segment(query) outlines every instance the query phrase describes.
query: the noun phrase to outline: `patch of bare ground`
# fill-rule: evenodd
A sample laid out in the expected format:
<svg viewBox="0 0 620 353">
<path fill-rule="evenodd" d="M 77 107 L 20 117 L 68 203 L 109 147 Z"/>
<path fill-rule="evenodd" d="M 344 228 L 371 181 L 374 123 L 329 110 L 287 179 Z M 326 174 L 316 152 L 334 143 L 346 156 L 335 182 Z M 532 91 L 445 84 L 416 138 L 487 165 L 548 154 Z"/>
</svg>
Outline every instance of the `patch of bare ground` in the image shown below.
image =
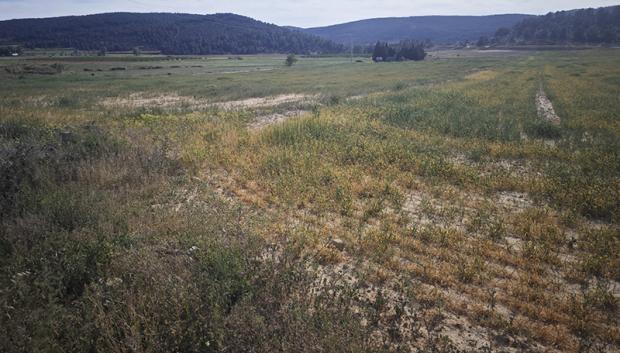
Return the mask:
<svg viewBox="0 0 620 353">
<path fill-rule="evenodd" d="M 401 209 L 416 225 L 421 226 L 429 225 L 469 232 L 475 228 L 479 231 L 484 224 L 476 225 L 482 221 L 486 223 L 497 221 L 497 215 L 520 213 L 534 206 L 534 202 L 527 193 L 512 191 L 504 191 L 491 195 L 485 195 L 470 191 L 465 191 L 447 186 L 443 195 L 435 195 L 422 191 L 415 190 L 407 193 Z M 484 216 L 484 220 L 479 219 Z"/>
<path fill-rule="evenodd" d="M 36 96 L 32 96 L 20 97 L 19 100 L 20 104 L 32 108 L 47 108 L 52 106 L 58 101 L 54 98 L 46 95 L 38 95 Z M 3 98 L 11 100 L 17 101 L 16 97 L 12 99 L 7 97 L 3 97 Z"/>
<path fill-rule="evenodd" d="M 513 310 L 493 299 L 489 303 L 481 304 L 479 292 L 494 298 L 495 292 L 473 289 L 451 289 L 440 285 L 425 283 L 423 277 L 399 279 L 398 274 L 386 275 L 389 279 L 377 279 L 374 272 L 386 272 L 380 266 L 369 262 L 355 263 L 349 257 L 339 264 L 321 265 L 312 269 L 318 276 L 310 291 L 314 295 L 326 292 L 331 296 L 344 295 L 351 295 L 356 303 L 352 309 L 359 317 L 363 325 L 375 328 L 373 339 L 390 344 L 393 351 L 405 351 L 418 352 L 440 347 L 446 348 L 452 352 L 520 352 L 526 349 L 540 351 L 557 352 L 553 349 L 546 348 L 522 335 L 512 332 L 506 332 L 501 327 L 485 326 L 481 321 L 495 320 L 501 322 L 511 322 L 516 315 Z M 344 287 L 352 288 L 353 292 L 339 292 Z M 398 338 L 395 343 L 389 336 Z"/>
<path fill-rule="evenodd" d="M 208 104 L 208 100 L 187 96 L 179 96 L 178 94 L 174 93 L 165 94 L 154 96 L 143 93 L 133 93 L 126 97 L 112 97 L 104 99 L 99 104 L 108 109 L 126 108 L 145 108 L 150 107 L 154 108 L 187 107 L 198 107 Z"/>
<path fill-rule="evenodd" d="M 348 101 L 357 101 L 365 98 L 369 96 L 369 94 L 359 94 L 361 95 L 356 95 L 348 97 L 347 100 Z"/>
<path fill-rule="evenodd" d="M 523 211 L 534 206 L 534 203 L 531 199 L 527 193 L 518 192 L 510 191 L 505 191 L 497 194 L 496 201 L 496 206 L 502 209 L 506 212 L 511 212 L 511 213 Z"/>
<path fill-rule="evenodd" d="M 31 96 L 26 98 L 25 101 L 29 106 L 44 107 L 48 107 L 52 105 L 53 103 L 52 99 L 50 99 L 50 97 L 43 95 L 41 96 Z"/>
<path fill-rule="evenodd" d="M 467 80 L 478 81 L 485 81 L 490 80 L 495 78 L 499 74 L 495 71 L 489 70 L 482 70 L 470 74 L 465 77 Z"/>
<path fill-rule="evenodd" d="M 466 342 L 458 338 L 464 336 L 463 327 L 473 327 L 467 320 L 442 311 L 434 307 L 434 298 L 418 302 L 408 297 L 407 292 L 398 281 L 377 282 L 376 274 L 377 266 L 368 262 L 354 263 L 350 258 L 340 263 L 331 265 L 322 265 L 309 269 L 317 274 L 316 280 L 309 292 L 315 296 L 325 292 L 331 296 L 348 295 L 354 299 L 353 312 L 358 315 L 360 322 L 363 326 L 373 328 L 372 339 L 390 347 L 394 351 L 406 351 L 415 352 L 425 348 L 435 347 L 439 344 L 451 347 L 455 352 L 466 351 L 474 347 L 482 347 L 485 340 L 478 335 L 474 336 L 476 343 Z M 418 292 L 423 296 L 432 296 L 433 288 L 415 283 L 410 289 Z M 459 320 L 466 323 L 452 330 L 450 319 L 454 321 Z M 343 292 L 341 288 L 352 288 L 353 292 Z M 452 333 L 450 338 L 446 333 Z"/>
<path fill-rule="evenodd" d="M 252 70 L 246 70 L 230 71 L 216 72 L 219 74 L 239 74 L 243 73 L 262 72 L 273 71 L 276 69 L 270 68 L 262 68 L 264 69 L 258 68 L 256 68 Z"/>
<path fill-rule="evenodd" d="M 520 178 L 541 176 L 542 174 L 533 169 L 530 162 L 526 160 L 517 160 L 505 159 L 487 160 L 476 162 L 470 159 L 464 154 L 457 153 L 449 157 L 448 161 L 453 164 L 458 166 L 462 166 L 475 169 L 480 176 L 487 176 L 500 173 L 516 178 Z"/>
<path fill-rule="evenodd" d="M 308 113 L 308 111 L 300 110 L 292 110 L 281 113 L 276 113 L 265 115 L 259 116 L 251 123 L 248 126 L 250 130 L 259 130 L 271 125 L 280 123 L 288 119 L 300 117 Z"/>
<path fill-rule="evenodd" d="M 214 102 L 208 99 L 189 96 L 181 96 L 175 93 L 165 94 L 154 96 L 143 93 L 133 93 L 126 97 L 113 97 L 104 99 L 100 103 L 103 107 L 112 109 L 125 108 L 184 108 L 197 110 L 211 108 L 217 108 L 227 110 L 268 107 L 300 102 L 317 100 L 315 95 L 296 94 L 286 94 L 268 97 L 252 98 L 219 102 Z"/>
<path fill-rule="evenodd" d="M 409 281 L 398 280 L 396 275 L 385 269 L 380 265 L 370 261 L 355 261 L 354 249 L 356 245 L 338 238 L 331 238 L 321 243 L 313 256 L 318 263 L 308 263 L 307 270 L 316 275 L 316 280 L 308 290 L 308 301 L 324 293 L 334 297 L 344 295 L 352 297 L 354 305 L 351 309 L 358 317 L 362 325 L 373 329 L 372 340 L 382 342 L 394 351 L 415 352 L 440 346 L 450 348 L 455 352 L 475 351 L 490 346 L 488 330 L 472 323 L 461 315 L 437 307 L 440 300 L 450 300 L 443 291 L 414 279 L 405 286 L 415 285 L 414 294 L 402 286 Z M 234 188 L 226 179 L 232 177 L 224 172 L 197 181 L 204 181 L 213 186 L 218 185 L 215 190 L 217 194 L 230 202 L 251 203 L 245 191 L 226 191 Z M 200 207 L 201 201 L 194 190 L 185 190 L 179 196 L 178 201 L 169 206 L 175 212 L 187 207 Z M 303 228 L 311 227 L 325 227 L 321 222 L 315 223 L 307 215 L 294 212 L 290 216 L 289 228 L 295 229 L 300 222 L 304 223 Z M 284 255 L 282 247 L 274 238 L 275 243 L 271 243 L 261 254 L 261 259 L 275 261 Z M 437 299 L 437 294 L 445 299 Z M 268 213 L 274 210 L 267 209 Z"/>
<path fill-rule="evenodd" d="M 482 197 L 478 195 L 471 195 L 466 199 L 462 198 L 463 195 L 448 192 L 446 195 L 433 195 L 423 191 L 416 190 L 407 193 L 402 208 L 402 212 L 410 219 L 411 223 L 418 227 L 423 226 L 434 226 L 453 229 L 459 231 L 465 231 L 469 219 L 473 217 L 474 212 L 478 205 L 484 201 Z"/>
<path fill-rule="evenodd" d="M 540 118 L 544 119 L 554 125 L 560 125 L 561 121 L 560 117 L 556 113 L 552 103 L 545 93 L 541 87 L 536 96 L 536 103 L 538 115 Z"/>
<path fill-rule="evenodd" d="M 560 245 L 550 254 L 545 254 L 537 241 L 532 242 L 531 237 L 539 231 L 542 236 L 546 236 L 546 223 L 554 218 L 553 212 L 545 219 L 533 224 L 522 223 L 523 230 L 506 225 L 507 233 L 494 240 L 478 236 L 480 227 L 498 217 L 502 219 L 531 213 L 535 210 L 548 209 L 543 205 L 535 204 L 526 193 L 503 191 L 490 196 L 485 200 L 480 196 L 447 198 L 416 191 L 407 197 L 403 210 L 412 213 L 423 224 L 465 231 L 454 233 L 435 232 L 433 236 L 419 235 L 399 241 L 401 261 L 400 271 L 409 271 L 426 285 L 434 287 L 443 297 L 445 319 L 441 326 L 447 337 L 457 346 L 476 351 L 485 348 L 494 347 L 489 351 L 522 351 L 526 349 L 545 351 L 556 351 L 550 347 L 560 347 L 557 352 L 574 346 L 574 336 L 566 329 L 570 326 L 561 308 L 571 304 L 570 297 L 584 297 L 575 287 L 563 279 L 576 260 L 569 250 Z M 455 218 L 435 218 L 451 203 L 462 209 L 463 213 Z M 481 210 L 487 214 L 481 223 L 473 223 L 474 227 L 467 227 L 467 219 L 476 216 Z M 538 315 L 531 302 L 532 297 L 538 298 L 545 307 Z M 481 326 L 470 330 L 467 322 L 474 322 Z M 505 326 L 512 327 L 511 333 L 507 333 L 501 328 Z M 559 324 L 562 331 L 555 333 L 552 328 Z M 615 297 L 617 292 L 614 284 L 610 291 Z M 595 329 L 605 330 L 604 325 Z M 521 218 L 524 223 L 529 218 Z"/>
<path fill-rule="evenodd" d="M 431 51 L 428 56 L 430 60 L 441 60 L 459 58 L 469 58 L 492 57 L 498 57 L 524 55 L 518 51 L 510 50 L 486 50 L 464 49 L 459 50 L 445 50 Z"/>
<path fill-rule="evenodd" d="M 373 329 L 372 339 L 386 344 L 394 351 L 414 352 L 427 351 L 439 345 L 451 348 L 453 352 L 471 352 L 478 351 L 501 352 L 544 351 L 548 352 L 573 351 L 577 345 L 564 312 L 571 301 L 584 295 L 579 286 L 567 282 L 563 279 L 575 258 L 569 253 L 557 249 L 561 262 L 546 263 L 531 256 L 541 256 L 536 248 L 527 250 L 530 236 L 511 228 L 507 234 L 495 240 L 481 235 L 485 220 L 508 215 L 518 216 L 539 207 L 526 194 L 506 191 L 484 196 L 454 187 L 429 188 L 421 187 L 408 193 L 403 201 L 402 212 L 411 216 L 410 220 L 428 225 L 431 236 L 416 234 L 410 236 L 382 239 L 381 223 L 389 222 L 399 212 L 384 210 L 385 221 L 376 220 L 376 240 L 370 240 L 368 251 L 377 252 L 376 245 L 384 244 L 390 256 L 375 260 L 371 253 L 364 257 L 364 244 L 371 231 L 359 235 L 352 229 L 340 228 L 339 222 L 313 216 L 296 209 L 287 211 L 261 205 L 263 213 L 287 219 L 285 229 L 313 229 L 319 236 L 317 247 L 307 249 L 314 254 L 307 268 L 316 275 L 316 281 L 308 290 L 308 301 L 321 293 L 336 297 L 345 295 L 353 298 L 352 309 L 362 324 Z M 239 184 L 231 174 L 217 173 L 202 180 L 219 187 L 216 192 L 230 201 L 256 205 L 261 203 L 261 191 L 251 184 Z M 268 238 L 272 242 L 262 254 L 262 258 L 272 260 L 284 256 L 280 238 Z M 199 201 L 190 191 L 182 200 L 193 203 Z M 488 214 L 479 224 L 474 221 L 482 213 Z M 543 225 L 544 218 L 529 233 Z M 441 228 L 449 231 L 431 234 Z M 596 330 L 605 330 L 605 326 L 596 326 Z M 339 234 L 337 239 L 328 234 Z"/>
<path fill-rule="evenodd" d="M 317 96 L 313 95 L 299 94 L 286 94 L 282 95 L 259 98 L 251 98 L 240 100 L 212 103 L 211 106 L 217 107 L 223 109 L 229 110 L 243 108 L 255 108 L 275 106 L 292 103 L 297 103 L 305 101 L 312 101 L 317 99 Z"/>
<path fill-rule="evenodd" d="M 369 93 L 366 93 L 347 97 L 345 101 L 353 102 L 368 98 L 375 98 L 383 96 L 384 96 L 389 93 L 387 92 L 373 92 Z"/>
</svg>

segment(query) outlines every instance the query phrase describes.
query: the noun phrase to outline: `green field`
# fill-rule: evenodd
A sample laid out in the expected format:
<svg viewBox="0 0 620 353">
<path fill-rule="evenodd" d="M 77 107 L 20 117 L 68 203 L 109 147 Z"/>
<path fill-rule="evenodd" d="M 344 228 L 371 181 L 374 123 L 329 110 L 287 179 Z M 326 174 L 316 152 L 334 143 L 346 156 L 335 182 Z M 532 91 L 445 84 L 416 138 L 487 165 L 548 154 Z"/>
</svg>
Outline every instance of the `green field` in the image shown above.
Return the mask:
<svg viewBox="0 0 620 353">
<path fill-rule="evenodd" d="M 374 64 L 368 58 L 303 57 L 292 67 L 284 66 L 284 56 L 28 58 L 0 60 L 0 338 L 0 352 L 61 352 L 409 352 L 615 352 L 620 347 L 620 53 L 617 49 L 570 51 L 435 51 L 426 61 Z M 542 91 L 560 119 L 548 121 L 537 106 Z"/>
</svg>

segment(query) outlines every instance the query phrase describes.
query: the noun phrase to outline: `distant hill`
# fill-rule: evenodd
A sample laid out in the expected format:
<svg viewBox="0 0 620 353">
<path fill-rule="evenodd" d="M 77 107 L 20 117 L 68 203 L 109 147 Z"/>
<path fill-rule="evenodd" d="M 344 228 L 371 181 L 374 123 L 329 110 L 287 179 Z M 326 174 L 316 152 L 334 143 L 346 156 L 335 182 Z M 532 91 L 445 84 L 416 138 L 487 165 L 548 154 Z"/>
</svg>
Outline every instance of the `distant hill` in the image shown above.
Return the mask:
<svg viewBox="0 0 620 353">
<path fill-rule="evenodd" d="M 166 54 L 244 54 L 267 53 L 308 53 L 313 52 L 330 53 L 342 51 L 341 46 L 323 38 L 254 20 L 250 18 L 232 14 L 197 15 L 187 14 L 155 13 L 144 14 L 136 13 L 108 13 L 84 16 L 73 16 L 38 19 L 25 19 L 0 21 L 0 45 L 19 44 L 29 48 L 74 48 L 80 50 L 92 50 L 127 51 L 137 47 L 147 50 L 158 50 Z"/>
<path fill-rule="evenodd" d="M 481 16 L 431 16 L 409 17 L 377 18 L 329 26 L 304 29 L 298 30 L 328 39 L 341 44 L 348 44 L 352 41 L 356 44 L 371 44 L 378 41 L 391 42 L 398 42 L 405 39 L 429 39 L 436 43 L 450 43 L 468 40 L 476 40 L 482 36 L 492 37 L 499 27 L 511 27 L 522 20 L 534 16 L 518 14 L 509 14 L 505 15 Z"/>
<path fill-rule="evenodd" d="M 595 9 L 583 9 L 550 13 L 544 16 L 540 16 L 524 19 L 509 29 L 503 29 L 495 34 L 495 44 L 543 44 L 605 44 L 620 43 L 620 5 Z"/>
</svg>

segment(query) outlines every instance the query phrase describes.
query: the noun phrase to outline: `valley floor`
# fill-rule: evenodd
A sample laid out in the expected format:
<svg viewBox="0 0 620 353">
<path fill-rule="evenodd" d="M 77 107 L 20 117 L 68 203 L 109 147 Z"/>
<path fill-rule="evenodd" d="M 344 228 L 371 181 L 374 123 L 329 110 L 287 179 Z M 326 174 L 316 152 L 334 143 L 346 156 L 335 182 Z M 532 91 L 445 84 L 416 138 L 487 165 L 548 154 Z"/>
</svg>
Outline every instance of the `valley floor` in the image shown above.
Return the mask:
<svg viewBox="0 0 620 353">
<path fill-rule="evenodd" d="M 432 352 L 612 352 L 620 350 L 620 51 L 609 49 L 568 52 L 440 52 L 423 62 L 373 64 L 366 58 L 303 58 L 289 69 L 281 56 L 47 58 L 0 60 L 0 303 L 0 351 L 209 352 Z"/>
</svg>

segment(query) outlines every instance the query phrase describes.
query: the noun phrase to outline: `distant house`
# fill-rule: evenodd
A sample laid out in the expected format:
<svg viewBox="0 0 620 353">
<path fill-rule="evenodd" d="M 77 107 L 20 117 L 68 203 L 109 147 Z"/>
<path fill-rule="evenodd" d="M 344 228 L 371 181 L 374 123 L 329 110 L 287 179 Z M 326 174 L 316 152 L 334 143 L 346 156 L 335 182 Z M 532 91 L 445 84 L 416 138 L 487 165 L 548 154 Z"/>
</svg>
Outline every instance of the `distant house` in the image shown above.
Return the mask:
<svg viewBox="0 0 620 353">
<path fill-rule="evenodd" d="M 20 55 L 17 53 L 14 53 L 10 54 L 14 57 L 16 57 Z"/>
</svg>

